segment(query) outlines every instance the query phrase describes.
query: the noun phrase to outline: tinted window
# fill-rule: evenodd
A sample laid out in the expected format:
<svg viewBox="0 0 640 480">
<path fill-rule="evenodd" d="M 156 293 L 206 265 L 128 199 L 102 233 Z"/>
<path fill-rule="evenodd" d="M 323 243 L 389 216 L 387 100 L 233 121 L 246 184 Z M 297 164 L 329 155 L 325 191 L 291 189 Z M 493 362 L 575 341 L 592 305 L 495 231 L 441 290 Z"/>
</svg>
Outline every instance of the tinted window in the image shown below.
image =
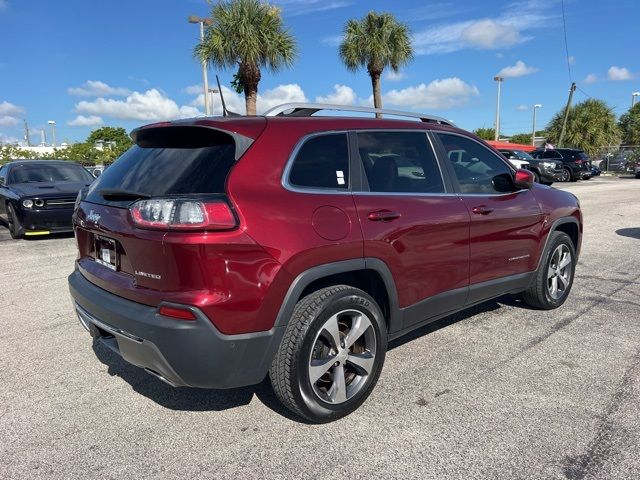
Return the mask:
<svg viewBox="0 0 640 480">
<path fill-rule="evenodd" d="M 293 185 L 299 187 L 333 189 L 347 189 L 349 185 L 349 162 L 347 134 L 341 133 L 315 136 L 306 141 L 299 150 L 294 160 L 289 177 L 289 182 Z"/>
<path fill-rule="evenodd" d="M 31 164 L 21 164 L 13 166 L 7 183 L 31 183 L 54 182 L 89 182 L 93 181 L 93 177 L 81 166 L 74 164 L 52 164 L 35 163 Z"/>
<path fill-rule="evenodd" d="M 548 151 L 544 151 L 542 155 L 542 158 L 552 158 L 559 159 L 563 157 L 557 152 L 553 150 L 546 150 Z"/>
<path fill-rule="evenodd" d="M 512 180 L 512 170 L 500 158 L 487 148 L 472 140 L 461 136 L 448 134 L 438 134 L 443 144 L 453 168 L 461 190 L 464 193 L 490 194 L 507 192 L 515 190 Z"/>
<path fill-rule="evenodd" d="M 534 158 L 529 154 L 526 152 L 517 150 L 515 151 L 514 152 L 515 156 L 522 160 L 530 160 Z"/>
<path fill-rule="evenodd" d="M 359 151 L 369 184 L 370 192 L 427 193 L 439 193 L 444 191 L 442 179 L 435 157 L 425 132 L 369 132 L 357 134 Z"/>
<path fill-rule="evenodd" d="M 104 203 L 104 199 L 97 193 L 103 189 L 119 189 L 136 192 L 151 196 L 224 193 L 226 178 L 234 162 L 234 143 L 225 144 L 201 148 L 142 148 L 135 145 L 103 172 L 90 189 L 87 200 L 96 203 Z"/>
</svg>

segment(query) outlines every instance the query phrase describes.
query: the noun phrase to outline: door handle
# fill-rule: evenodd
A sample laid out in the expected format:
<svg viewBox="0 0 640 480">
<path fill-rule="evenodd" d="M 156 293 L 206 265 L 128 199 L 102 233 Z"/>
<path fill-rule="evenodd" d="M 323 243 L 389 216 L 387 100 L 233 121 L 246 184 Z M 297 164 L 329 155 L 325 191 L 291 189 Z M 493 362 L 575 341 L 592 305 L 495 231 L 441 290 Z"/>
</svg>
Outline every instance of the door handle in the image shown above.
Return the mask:
<svg viewBox="0 0 640 480">
<path fill-rule="evenodd" d="M 386 210 L 381 210 L 379 211 L 375 211 L 368 214 L 367 218 L 372 221 L 391 221 L 401 217 L 401 214 L 398 212 Z"/>
<path fill-rule="evenodd" d="M 472 212 L 476 214 L 483 215 L 487 215 L 493 212 L 495 210 L 492 208 L 488 207 L 484 205 L 480 205 L 472 208 Z"/>
</svg>

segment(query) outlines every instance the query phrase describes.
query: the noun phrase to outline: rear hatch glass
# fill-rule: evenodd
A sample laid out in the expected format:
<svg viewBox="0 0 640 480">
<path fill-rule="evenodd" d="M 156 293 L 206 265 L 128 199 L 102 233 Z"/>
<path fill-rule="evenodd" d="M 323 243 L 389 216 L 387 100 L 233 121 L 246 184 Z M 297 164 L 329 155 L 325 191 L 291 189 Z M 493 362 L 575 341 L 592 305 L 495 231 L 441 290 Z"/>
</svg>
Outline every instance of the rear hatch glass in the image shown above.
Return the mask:
<svg viewBox="0 0 640 480">
<path fill-rule="evenodd" d="M 204 146 L 199 142 L 193 142 L 193 146 L 186 144 L 167 147 L 149 146 L 134 146 L 100 176 L 90 189 L 84 201 L 92 203 L 126 207 L 136 198 L 122 199 L 105 199 L 102 192 L 118 190 L 138 193 L 142 196 L 151 197 L 173 195 L 215 194 L 224 192 L 227 175 L 235 162 L 235 145 L 232 137 L 218 135 L 214 143 Z"/>
</svg>

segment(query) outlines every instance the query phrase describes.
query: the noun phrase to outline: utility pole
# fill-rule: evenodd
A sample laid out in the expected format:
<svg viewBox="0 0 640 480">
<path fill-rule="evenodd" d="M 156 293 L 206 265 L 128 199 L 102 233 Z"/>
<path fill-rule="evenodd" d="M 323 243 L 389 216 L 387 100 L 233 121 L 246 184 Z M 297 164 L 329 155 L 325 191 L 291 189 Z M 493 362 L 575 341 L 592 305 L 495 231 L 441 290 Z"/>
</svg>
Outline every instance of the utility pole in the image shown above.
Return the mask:
<svg viewBox="0 0 640 480">
<path fill-rule="evenodd" d="M 497 83 L 497 94 L 496 109 L 495 132 L 495 141 L 499 141 L 500 123 L 500 112 L 501 90 L 501 84 L 505 78 L 500 76 L 495 76 L 494 79 Z"/>
<path fill-rule="evenodd" d="M 635 104 L 636 100 L 636 97 L 640 96 L 640 92 L 633 92 L 632 95 L 632 99 L 631 108 L 633 108 Z"/>
<path fill-rule="evenodd" d="M 214 102 L 215 94 L 220 92 L 218 91 L 220 90 L 213 88 L 215 89 L 211 89 L 211 88 L 207 91 L 209 91 L 210 97 L 210 105 L 211 115 L 213 115 L 214 107 Z"/>
<path fill-rule="evenodd" d="M 206 61 L 202 60 L 202 65 L 204 100 L 205 112 L 208 117 L 211 113 L 209 101 L 209 93 L 208 80 L 207 65 Z M 203 18 L 194 15 L 188 16 L 188 22 L 193 24 L 198 23 L 200 27 L 200 44 L 204 43 L 204 24 L 211 25 L 211 19 Z"/>
<path fill-rule="evenodd" d="M 27 143 L 28 148 L 29 147 L 31 146 L 30 139 L 30 134 L 28 125 L 26 119 L 24 120 L 25 138 L 25 139 Z"/>
<path fill-rule="evenodd" d="M 532 137 L 532 141 L 531 145 L 535 147 L 536 124 L 536 113 L 538 108 L 542 108 L 542 104 L 535 104 L 533 107 L 533 118 Z"/>
<path fill-rule="evenodd" d="M 565 113 L 562 127 L 560 136 L 558 140 L 558 147 L 562 147 L 566 128 L 567 120 L 568 120 L 569 110 L 571 106 L 572 100 L 573 95 L 576 89 L 576 85 L 574 81 L 571 85 L 568 99 L 567 104 L 565 109 Z"/>
</svg>

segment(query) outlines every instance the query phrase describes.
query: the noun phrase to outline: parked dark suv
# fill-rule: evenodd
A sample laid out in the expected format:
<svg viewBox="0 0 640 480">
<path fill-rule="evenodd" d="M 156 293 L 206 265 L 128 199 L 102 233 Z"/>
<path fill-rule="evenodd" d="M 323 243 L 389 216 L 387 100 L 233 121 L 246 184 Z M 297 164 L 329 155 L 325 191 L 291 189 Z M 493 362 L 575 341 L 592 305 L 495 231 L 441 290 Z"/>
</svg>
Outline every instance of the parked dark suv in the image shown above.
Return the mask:
<svg viewBox="0 0 640 480">
<path fill-rule="evenodd" d="M 259 117 L 203 118 L 147 125 L 131 133 L 135 144 L 79 196 L 74 217 L 79 256 L 68 282 L 79 319 L 93 337 L 130 362 L 174 386 L 227 388 L 260 383 L 268 373 L 277 397 L 296 414 L 316 422 L 332 421 L 353 411 L 368 397 L 381 372 L 388 341 L 463 308 L 509 293 L 522 293 L 527 304 L 550 310 L 563 304 L 571 289 L 582 237 L 582 220 L 579 203 L 574 195 L 534 183 L 531 172 L 515 169 L 483 141 L 437 117 L 421 116 L 422 122 L 384 119 L 310 116 L 323 110 L 379 111 L 364 108 L 290 103 Z"/>
<path fill-rule="evenodd" d="M 559 180 L 564 182 L 575 181 L 582 179 L 588 180 L 592 177 L 590 160 L 588 156 L 583 150 L 567 148 L 559 148 L 555 149 L 539 149 L 531 152 L 531 156 L 538 159 L 561 160 L 564 165 L 564 173 Z"/>
<path fill-rule="evenodd" d="M 540 159 L 532 157 L 530 154 L 521 150 L 503 149 L 501 148 L 497 150 L 510 161 L 515 159 L 528 162 L 529 164 L 528 169 L 533 172 L 536 181 L 545 185 L 551 185 L 555 182 L 561 180 L 565 174 L 562 161 L 556 160 Z"/>
</svg>

